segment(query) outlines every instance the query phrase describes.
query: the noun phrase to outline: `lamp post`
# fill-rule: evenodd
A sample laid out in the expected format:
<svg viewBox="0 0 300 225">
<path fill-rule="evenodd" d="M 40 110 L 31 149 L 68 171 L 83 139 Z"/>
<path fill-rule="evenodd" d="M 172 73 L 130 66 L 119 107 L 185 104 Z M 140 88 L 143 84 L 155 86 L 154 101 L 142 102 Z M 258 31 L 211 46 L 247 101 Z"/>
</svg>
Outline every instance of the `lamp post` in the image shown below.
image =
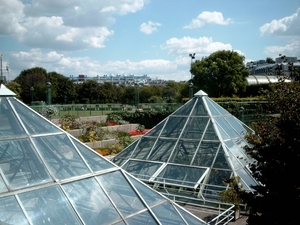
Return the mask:
<svg viewBox="0 0 300 225">
<path fill-rule="evenodd" d="M 194 83 L 190 82 L 189 87 L 189 99 L 193 98 L 193 84 Z"/>
<path fill-rule="evenodd" d="M 46 82 L 47 90 L 47 104 L 50 105 L 51 105 L 51 82 Z"/>
<path fill-rule="evenodd" d="M 31 106 L 33 101 L 33 97 L 34 87 L 33 86 L 30 87 L 31 99 Z"/>
<path fill-rule="evenodd" d="M 189 55 L 191 58 L 190 72 L 191 72 L 192 62 L 194 58 L 195 60 L 195 57 L 196 53 L 190 53 Z M 192 72 L 191 74 L 191 80 L 192 78 Z"/>
<path fill-rule="evenodd" d="M 137 83 L 135 83 L 136 91 L 136 100 L 135 98 L 136 105 L 136 109 L 138 109 L 139 105 L 139 84 Z"/>
</svg>

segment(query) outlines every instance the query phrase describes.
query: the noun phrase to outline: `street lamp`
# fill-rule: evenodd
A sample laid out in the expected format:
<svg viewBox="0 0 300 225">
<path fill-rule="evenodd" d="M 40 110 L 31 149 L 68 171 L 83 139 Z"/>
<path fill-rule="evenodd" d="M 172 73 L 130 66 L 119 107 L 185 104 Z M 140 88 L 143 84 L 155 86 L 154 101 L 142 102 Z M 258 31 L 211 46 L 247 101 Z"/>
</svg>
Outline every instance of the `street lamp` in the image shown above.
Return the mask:
<svg viewBox="0 0 300 225">
<path fill-rule="evenodd" d="M 190 82 L 189 87 L 189 99 L 193 98 L 193 84 L 194 83 Z"/>
<path fill-rule="evenodd" d="M 50 105 L 51 105 L 51 82 L 46 82 L 47 90 L 47 104 Z"/>
<path fill-rule="evenodd" d="M 31 99 L 31 106 L 33 101 L 33 97 L 34 87 L 33 86 L 30 87 Z"/>
<path fill-rule="evenodd" d="M 195 57 L 196 53 L 190 53 L 189 55 L 191 58 L 191 62 L 190 71 L 191 73 L 192 62 L 194 58 L 195 60 Z M 192 72 L 191 74 L 191 80 L 192 78 Z"/>
<path fill-rule="evenodd" d="M 139 84 L 137 83 L 135 83 L 136 91 L 136 100 L 135 98 L 136 105 L 136 109 L 138 109 L 139 105 Z"/>
</svg>

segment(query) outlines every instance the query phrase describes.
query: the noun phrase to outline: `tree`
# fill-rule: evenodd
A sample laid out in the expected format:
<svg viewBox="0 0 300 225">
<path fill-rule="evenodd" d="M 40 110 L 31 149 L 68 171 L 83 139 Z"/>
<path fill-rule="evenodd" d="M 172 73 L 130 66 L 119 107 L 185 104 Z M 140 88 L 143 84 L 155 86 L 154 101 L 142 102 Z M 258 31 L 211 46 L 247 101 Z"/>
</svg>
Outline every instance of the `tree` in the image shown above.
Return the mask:
<svg viewBox="0 0 300 225">
<path fill-rule="evenodd" d="M 271 57 L 267 57 L 266 60 L 267 63 L 270 64 L 276 63 L 275 62 Z"/>
<path fill-rule="evenodd" d="M 52 85 L 51 86 L 51 91 L 52 101 L 53 103 L 66 104 L 66 103 L 74 101 L 76 97 L 75 86 L 73 82 L 67 77 L 63 75 L 56 72 L 50 72 L 46 74 L 48 75 L 47 76 Z"/>
<path fill-rule="evenodd" d="M 77 85 L 77 88 L 78 98 L 81 103 L 85 103 L 94 104 L 98 98 L 99 93 L 99 89 L 100 85 L 94 80 L 89 80 Z"/>
<path fill-rule="evenodd" d="M 191 72 L 195 77 L 191 80 L 196 87 L 196 89 L 200 89 L 206 92 L 209 96 L 213 97 L 228 96 L 232 96 L 244 92 L 246 88 L 246 84 L 245 79 L 249 74 L 249 72 L 246 68 L 244 62 L 244 56 L 239 55 L 237 52 L 223 50 L 212 53 L 210 56 L 202 58 L 201 60 L 196 60 L 191 66 Z"/>
<path fill-rule="evenodd" d="M 47 73 L 45 69 L 40 67 L 37 67 L 33 68 L 21 71 L 20 75 L 14 79 L 14 81 L 20 84 L 22 89 L 22 93 L 20 94 L 20 98 L 27 104 L 31 102 L 31 94 L 30 88 L 33 87 L 34 89 L 34 94 L 33 92 L 34 97 L 34 101 L 44 101 L 46 98 L 46 87 L 47 77 Z"/>
<path fill-rule="evenodd" d="M 249 218 L 247 222 L 251 225 L 270 224 L 299 224 L 298 217 L 300 201 L 300 177 L 297 167 L 300 162 L 300 89 L 300 82 L 295 82 L 287 83 L 282 82 L 271 85 L 271 90 L 264 92 L 265 97 L 268 101 L 268 115 L 265 121 L 253 124 L 253 127 L 256 133 L 248 135 L 248 140 L 252 147 L 246 148 L 247 153 L 251 155 L 257 162 L 250 167 L 254 177 L 262 184 L 253 187 L 255 191 L 244 196 L 244 201 L 250 208 Z"/>
</svg>

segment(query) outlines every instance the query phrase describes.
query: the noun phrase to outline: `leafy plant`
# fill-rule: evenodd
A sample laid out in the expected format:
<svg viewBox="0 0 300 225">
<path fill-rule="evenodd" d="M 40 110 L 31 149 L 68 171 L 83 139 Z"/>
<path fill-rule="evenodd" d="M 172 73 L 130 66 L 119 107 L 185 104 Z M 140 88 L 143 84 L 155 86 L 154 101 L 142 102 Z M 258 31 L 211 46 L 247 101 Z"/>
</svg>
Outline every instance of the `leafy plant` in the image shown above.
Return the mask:
<svg viewBox="0 0 300 225">
<path fill-rule="evenodd" d="M 80 120 L 77 116 L 69 114 L 66 114 L 59 119 L 59 123 L 61 124 L 61 128 L 65 130 L 79 129 L 82 124 Z"/>
<path fill-rule="evenodd" d="M 220 199 L 222 202 L 231 203 L 235 205 L 237 211 L 240 207 L 240 205 L 243 201 L 241 195 L 242 197 L 242 193 L 244 193 L 243 186 L 242 186 L 240 177 L 236 176 L 232 176 L 229 180 L 223 180 L 223 182 L 225 185 L 229 185 L 229 188 L 226 190 L 224 190 L 219 193 Z"/>
</svg>

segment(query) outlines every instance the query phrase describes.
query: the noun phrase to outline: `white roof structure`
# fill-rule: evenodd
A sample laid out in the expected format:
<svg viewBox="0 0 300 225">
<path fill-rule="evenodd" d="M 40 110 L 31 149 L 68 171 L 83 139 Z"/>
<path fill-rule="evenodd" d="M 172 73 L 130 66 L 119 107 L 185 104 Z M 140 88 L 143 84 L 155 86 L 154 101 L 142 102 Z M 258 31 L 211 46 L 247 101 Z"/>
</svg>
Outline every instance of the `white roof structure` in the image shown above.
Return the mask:
<svg viewBox="0 0 300 225">
<path fill-rule="evenodd" d="M 150 188 L 79 141 L 75 138 L 40 115 L 15 98 L 10 91 L 1 84 L 0 97 L 0 224 L 32 225 L 53 224 L 76 225 L 83 224 L 88 225 L 111 224 L 207 224 L 172 201 Z"/>
<path fill-rule="evenodd" d="M 146 134 L 126 148 L 111 160 L 136 177 L 165 194 L 169 196 L 176 196 L 180 195 L 186 197 L 215 201 L 219 199 L 218 192 L 228 188 L 222 181 L 233 176 L 240 176 L 244 190 L 252 191 L 251 185 L 257 184 L 247 166 L 254 161 L 245 153 L 244 146 L 248 145 L 245 136 L 248 132 L 254 132 L 250 128 L 216 103 L 208 97 L 205 92 L 200 91 L 195 94 L 193 98 L 180 108 L 153 128 Z"/>
</svg>

